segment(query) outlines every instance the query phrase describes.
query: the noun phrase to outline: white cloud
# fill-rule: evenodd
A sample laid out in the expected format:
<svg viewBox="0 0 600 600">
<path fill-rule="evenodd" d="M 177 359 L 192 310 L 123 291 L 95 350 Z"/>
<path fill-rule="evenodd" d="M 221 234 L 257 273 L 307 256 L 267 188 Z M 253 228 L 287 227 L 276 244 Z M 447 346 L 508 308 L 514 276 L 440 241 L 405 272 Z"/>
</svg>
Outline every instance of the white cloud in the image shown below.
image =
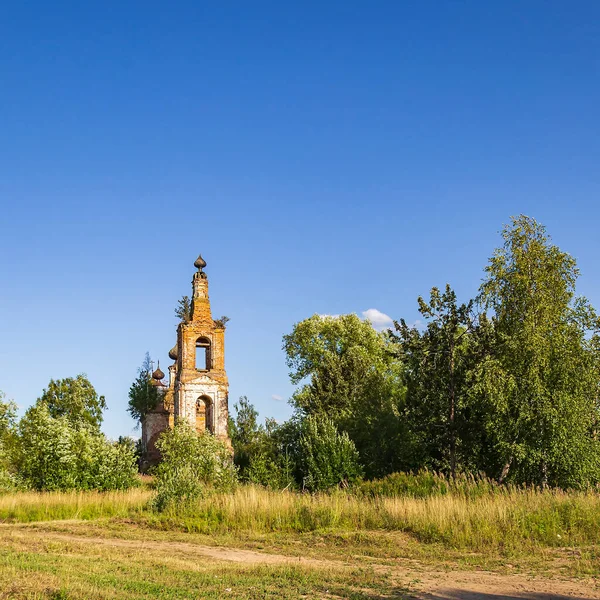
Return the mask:
<svg viewBox="0 0 600 600">
<path fill-rule="evenodd" d="M 273 394 L 272 397 L 273 400 L 278 402 L 283 400 L 283 397 L 277 394 Z"/>
<path fill-rule="evenodd" d="M 362 312 L 363 317 L 371 322 L 373 328 L 379 331 L 389 328 L 393 326 L 393 321 L 391 317 L 375 308 L 371 308 L 367 310 Z"/>
</svg>

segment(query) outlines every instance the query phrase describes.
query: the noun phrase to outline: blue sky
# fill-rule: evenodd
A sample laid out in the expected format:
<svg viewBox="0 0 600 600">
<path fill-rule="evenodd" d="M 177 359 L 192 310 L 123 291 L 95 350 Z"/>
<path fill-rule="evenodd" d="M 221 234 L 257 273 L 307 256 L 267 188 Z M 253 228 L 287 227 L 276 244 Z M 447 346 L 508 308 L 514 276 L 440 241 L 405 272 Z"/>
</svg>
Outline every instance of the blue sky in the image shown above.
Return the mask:
<svg viewBox="0 0 600 600">
<path fill-rule="evenodd" d="M 35 401 L 49 380 L 85 372 L 109 405 L 103 429 L 112 436 L 133 433 L 133 423 L 126 413 L 127 391 L 147 350 L 166 367 L 175 338 L 174 305 L 189 289 L 197 253 L 205 256 L 214 316 L 229 315 L 225 358 L 230 380 L 230 404 L 245 393 L 264 415 L 283 419 L 291 412 L 285 401 L 291 393 L 280 337 L 313 313 L 337 314 L 375 309 L 394 318 L 418 319 L 415 297 L 449 281 L 464 300 L 475 293 L 502 226 L 513 214 L 526 213 L 545 223 L 557 244 L 577 257 L 582 273 L 578 290 L 600 307 L 599 222 L 600 3 L 596 2 L 517 1 L 371 2 L 11 2 L 0 8 L 0 276 L 0 387 L 23 408 Z"/>
</svg>

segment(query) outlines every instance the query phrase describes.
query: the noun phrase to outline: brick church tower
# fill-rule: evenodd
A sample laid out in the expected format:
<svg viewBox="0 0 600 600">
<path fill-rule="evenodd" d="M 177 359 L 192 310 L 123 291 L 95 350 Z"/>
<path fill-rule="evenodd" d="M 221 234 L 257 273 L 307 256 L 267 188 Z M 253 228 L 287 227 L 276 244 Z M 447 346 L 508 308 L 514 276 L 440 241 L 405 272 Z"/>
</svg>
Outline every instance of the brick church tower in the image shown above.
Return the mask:
<svg viewBox="0 0 600 600">
<path fill-rule="evenodd" d="M 228 382 L 224 362 L 224 345 L 225 323 L 221 320 L 213 320 L 208 292 L 208 280 L 205 271 L 206 263 L 200 255 L 193 265 L 197 268 L 192 281 L 193 293 L 191 303 L 191 314 L 179 324 L 177 331 L 177 343 L 169 353 L 169 357 L 176 362 L 169 367 L 169 386 L 162 384 L 163 373 L 158 369 L 152 375 L 152 381 L 158 388 L 160 398 L 157 407 L 147 415 L 142 424 L 142 440 L 149 464 L 155 462 L 160 458 L 155 443 L 160 433 L 177 422 L 185 419 L 199 431 L 207 430 L 230 445 L 227 429 L 228 423 Z"/>
</svg>

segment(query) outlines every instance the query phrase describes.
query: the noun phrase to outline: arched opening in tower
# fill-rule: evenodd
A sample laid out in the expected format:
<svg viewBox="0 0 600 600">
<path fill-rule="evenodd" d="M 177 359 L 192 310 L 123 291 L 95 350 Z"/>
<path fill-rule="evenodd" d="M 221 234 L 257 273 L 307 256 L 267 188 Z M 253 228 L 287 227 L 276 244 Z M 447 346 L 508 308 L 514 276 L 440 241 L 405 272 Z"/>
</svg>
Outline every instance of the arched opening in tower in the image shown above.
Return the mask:
<svg viewBox="0 0 600 600">
<path fill-rule="evenodd" d="M 213 404 L 212 399 L 208 396 L 204 395 L 197 399 L 196 410 L 196 430 L 200 432 L 205 430 L 214 433 Z"/>
<path fill-rule="evenodd" d="M 209 339 L 205 337 L 199 337 L 196 342 L 196 369 L 200 371 L 209 371 L 211 368 L 211 343 Z"/>
</svg>

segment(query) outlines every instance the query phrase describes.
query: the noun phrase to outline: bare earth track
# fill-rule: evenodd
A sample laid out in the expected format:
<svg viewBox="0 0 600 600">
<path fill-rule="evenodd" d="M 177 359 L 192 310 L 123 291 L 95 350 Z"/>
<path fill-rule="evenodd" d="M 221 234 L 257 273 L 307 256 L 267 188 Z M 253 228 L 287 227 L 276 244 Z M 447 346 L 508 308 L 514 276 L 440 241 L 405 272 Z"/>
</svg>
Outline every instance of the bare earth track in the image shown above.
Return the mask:
<svg viewBox="0 0 600 600">
<path fill-rule="evenodd" d="M 410 590 L 407 596 L 405 592 L 399 593 L 398 597 L 411 597 L 426 600 L 507 600 L 521 598 L 532 600 L 560 600 L 568 598 L 600 599 L 600 591 L 596 585 L 576 580 L 553 579 L 502 574 L 483 571 L 443 571 L 411 561 L 403 561 L 393 564 L 369 564 L 374 568 L 397 583 L 399 589 Z M 292 564 L 315 568 L 341 569 L 356 568 L 358 559 L 353 557 L 348 560 L 324 560 L 225 547 L 216 547 L 187 542 L 114 538 L 85 536 L 28 527 L 4 525 L 1 529 L 10 530 L 10 538 L 14 541 L 47 543 L 51 541 L 81 545 L 92 545 L 96 547 L 121 548 L 137 551 L 159 551 L 185 563 L 191 568 L 204 558 L 250 565 L 287 565 Z"/>
</svg>

